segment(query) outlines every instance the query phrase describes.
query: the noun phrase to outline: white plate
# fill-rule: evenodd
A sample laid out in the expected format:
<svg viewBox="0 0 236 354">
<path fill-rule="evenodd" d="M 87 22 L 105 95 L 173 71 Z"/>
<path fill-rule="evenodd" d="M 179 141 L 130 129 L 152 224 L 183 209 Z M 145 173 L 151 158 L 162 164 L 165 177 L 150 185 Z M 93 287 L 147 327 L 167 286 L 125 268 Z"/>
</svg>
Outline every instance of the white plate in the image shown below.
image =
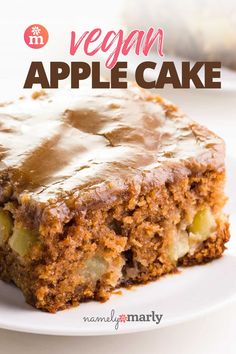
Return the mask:
<svg viewBox="0 0 236 354">
<path fill-rule="evenodd" d="M 129 290 L 122 290 L 122 295 L 112 295 L 111 299 L 104 304 L 93 302 L 85 303 L 76 308 L 52 314 L 45 313 L 37 310 L 26 304 L 20 291 L 13 286 L 0 282 L 0 328 L 35 333 L 58 335 L 102 335 L 135 332 L 153 329 L 176 324 L 204 315 L 236 299 L 236 244 L 232 236 L 228 250 L 222 258 L 205 265 L 184 269 L 178 274 L 166 276 L 155 282 Z M 221 133 L 226 140 L 230 151 L 233 156 L 235 149 L 235 141 L 234 134 L 236 122 L 231 119 L 227 120 L 224 115 L 225 122 L 224 129 L 222 129 L 222 121 L 217 113 L 221 110 L 217 107 L 210 112 L 215 119 L 204 123 L 211 128 Z M 236 229 L 236 192 L 235 183 L 236 159 L 232 157 L 227 160 L 228 170 L 227 193 L 231 198 L 226 210 L 231 213 L 231 232 L 233 236 Z M 131 321 L 119 322 L 119 329 L 115 328 L 116 322 L 84 322 L 83 317 L 95 318 L 100 317 L 109 318 L 113 310 L 115 318 L 122 314 L 129 315 L 151 315 L 152 311 L 158 315 L 163 315 L 159 325 L 149 317 L 150 321 Z M 184 98 L 182 106 L 187 112 L 189 107 L 196 117 L 203 107 L 198 102 L 208 103 L 215 100 L 217 93 L 209 92 L 205 93 L 202 101 L 198 90 L 196 95 L 189 96 L 188 106 L 184 107 Z M 228 93 L 220 93 L 220 99 L 226 100 L 229 106 Z M 178 94 L 177 101 L 183 98 Z M 233 111 L 229 111 L 229 115 L 233 115 Z"/>
<path fill-rule="evenodd" d="M 55 314 L 50 314 L 38 311 L 25 303 L 22 294 L 12 286 L 0 282 L 0 327 L 13 330 L 34 333 L 61 335 L 102 335 L 128 333 L 148 330 L 180 323 L 194 318 L 201 315 L 205 315 L 209 312 L 218 308 L 235 299 L 236 295 L 236 257 L 227 254 L 222 258 L 207 265 L 185 269 L 179 274 L 167 276 L 158 281 L 126 291 L 122 291 L 123 295 L 113 295 L 109 301 L 103 304 L 94 302 L 82 304 L 78 308 L 62 311 Z M 121 314 L 130 315 L 151 314 L 153 310 L 157 316 L 162 313 L 163 317 L 159 325 L 152 321 L 140 322 L 132 321 L 119 324 L 119 328 L 115 329 L 116 322 L 95 322 L 85 323 L 82 317 L 110 317 L 113 309 L 116 318 Z"/>
</svg>

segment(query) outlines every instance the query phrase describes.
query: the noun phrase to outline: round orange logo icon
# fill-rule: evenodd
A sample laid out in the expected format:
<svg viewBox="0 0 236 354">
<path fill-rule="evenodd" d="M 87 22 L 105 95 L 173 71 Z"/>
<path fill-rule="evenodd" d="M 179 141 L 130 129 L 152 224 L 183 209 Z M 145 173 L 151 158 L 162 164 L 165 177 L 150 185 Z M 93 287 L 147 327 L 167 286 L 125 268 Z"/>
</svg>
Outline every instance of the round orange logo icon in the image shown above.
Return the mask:
<svg viewBox="0 0 236 354">
<path fill-rule="evenodd" d="M 24 40 L 25 42 L 30 48 L 37 49 L 44 47 L 48 41 L 48 37 L 49 37 L 47 29 L 43 26 L 39 24 L 34 24 L 32 25 L 31 25 L 25 30 L 24 35 Z"/>
</svg>

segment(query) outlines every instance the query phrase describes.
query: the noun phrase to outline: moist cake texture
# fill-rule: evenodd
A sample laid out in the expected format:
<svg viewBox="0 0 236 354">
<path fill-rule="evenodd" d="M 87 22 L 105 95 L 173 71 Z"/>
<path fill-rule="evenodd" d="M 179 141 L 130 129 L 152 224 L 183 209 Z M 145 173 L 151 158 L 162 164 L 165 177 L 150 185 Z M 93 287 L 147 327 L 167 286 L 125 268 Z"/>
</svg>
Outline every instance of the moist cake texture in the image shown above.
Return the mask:
<svg viewBox="0 0 236 354">
<path fill-rule="evenodd" d="M 144 283 L 176 270 L 177 265 L 185 266 L 204 263 L 222 255 L 229 237 L 228 222 L 222 210 L 225 202 L 224 189 L 225 173 L 223 140 L 213 133 L 185 116 L 178 108 L 162 99 L 136 87 L 125 90 L 59 90 L 55 93 L 39 92 L 30 97 L 0 105 L 0 278 L 14 283 L 22 290 L 27 302 L 40 309 L 52 312 L 69 307 L 90 299 L 107 300 L 113 289 L 122 285 Z"/>
</svg>

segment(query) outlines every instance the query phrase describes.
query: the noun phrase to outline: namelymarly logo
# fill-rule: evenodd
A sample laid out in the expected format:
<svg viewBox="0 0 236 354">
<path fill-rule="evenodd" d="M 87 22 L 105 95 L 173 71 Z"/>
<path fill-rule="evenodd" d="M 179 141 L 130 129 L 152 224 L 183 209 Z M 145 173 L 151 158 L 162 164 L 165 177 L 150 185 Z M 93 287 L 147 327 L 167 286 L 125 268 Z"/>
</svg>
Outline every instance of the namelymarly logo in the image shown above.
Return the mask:
<svg viewBox="0 0 236 354">
<path fill-rule="evenodd" d="M 115 330 L 118 330 L 119 326 L 120 323 L 137 322 L 153 322 L 157 325 L 159 325 L 164 315 L 153 310 L 149 313 L 144 314 L 130 313 L 124 313 L 120 314 L 117 316 L 114 309 L 112 309 L 110 315 L 100 316 L 85 316 L 83 317 L 83 321 L 89 323 L 99 322 L 103 322 L 114 323 Z"/>
<path fill-rule="evenodd" d="M 48 37 L 49 37 L 47 29 L 43 26 L 39 24 L 35 24 L 28 26 L 24 33 L 24 38 L 25 42 L 30 48 L 37 49 L 41 48 L 46 45 L 46 44 L 48 41 Z"/>
</svg>

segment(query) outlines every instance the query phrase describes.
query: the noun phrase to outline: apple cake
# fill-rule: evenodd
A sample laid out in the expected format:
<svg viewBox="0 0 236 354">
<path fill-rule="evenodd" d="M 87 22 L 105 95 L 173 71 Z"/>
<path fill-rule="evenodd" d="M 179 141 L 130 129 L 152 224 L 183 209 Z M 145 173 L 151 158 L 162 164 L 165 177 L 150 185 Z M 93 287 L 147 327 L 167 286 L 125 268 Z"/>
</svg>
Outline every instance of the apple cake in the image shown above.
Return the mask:
<svg viewBox="0 0 236 354">
<path fill-rule="evenodd" d="M 178 266 L 186 266 L 205 263 L 221 256 L 229 237 L 228 219 L 222 210 L 226 199 L 224 192 L 225 172 L 223 140 L 212 132 L 187 117 L 176 106 L 161 98 L 137 87 L 121 90 L 58 90 L 54 92 L 37 92 L 32 95 L 1 105 L 0 110 L 0 277 L 3 281 L 12 282 L 22 290 L 27 302 L 40 309 L 51 312 L 67 308 L 92 299 L 106 301 L 115 288 L 132 284 L 144 283 L 176 270 Z"/>
</svg>

